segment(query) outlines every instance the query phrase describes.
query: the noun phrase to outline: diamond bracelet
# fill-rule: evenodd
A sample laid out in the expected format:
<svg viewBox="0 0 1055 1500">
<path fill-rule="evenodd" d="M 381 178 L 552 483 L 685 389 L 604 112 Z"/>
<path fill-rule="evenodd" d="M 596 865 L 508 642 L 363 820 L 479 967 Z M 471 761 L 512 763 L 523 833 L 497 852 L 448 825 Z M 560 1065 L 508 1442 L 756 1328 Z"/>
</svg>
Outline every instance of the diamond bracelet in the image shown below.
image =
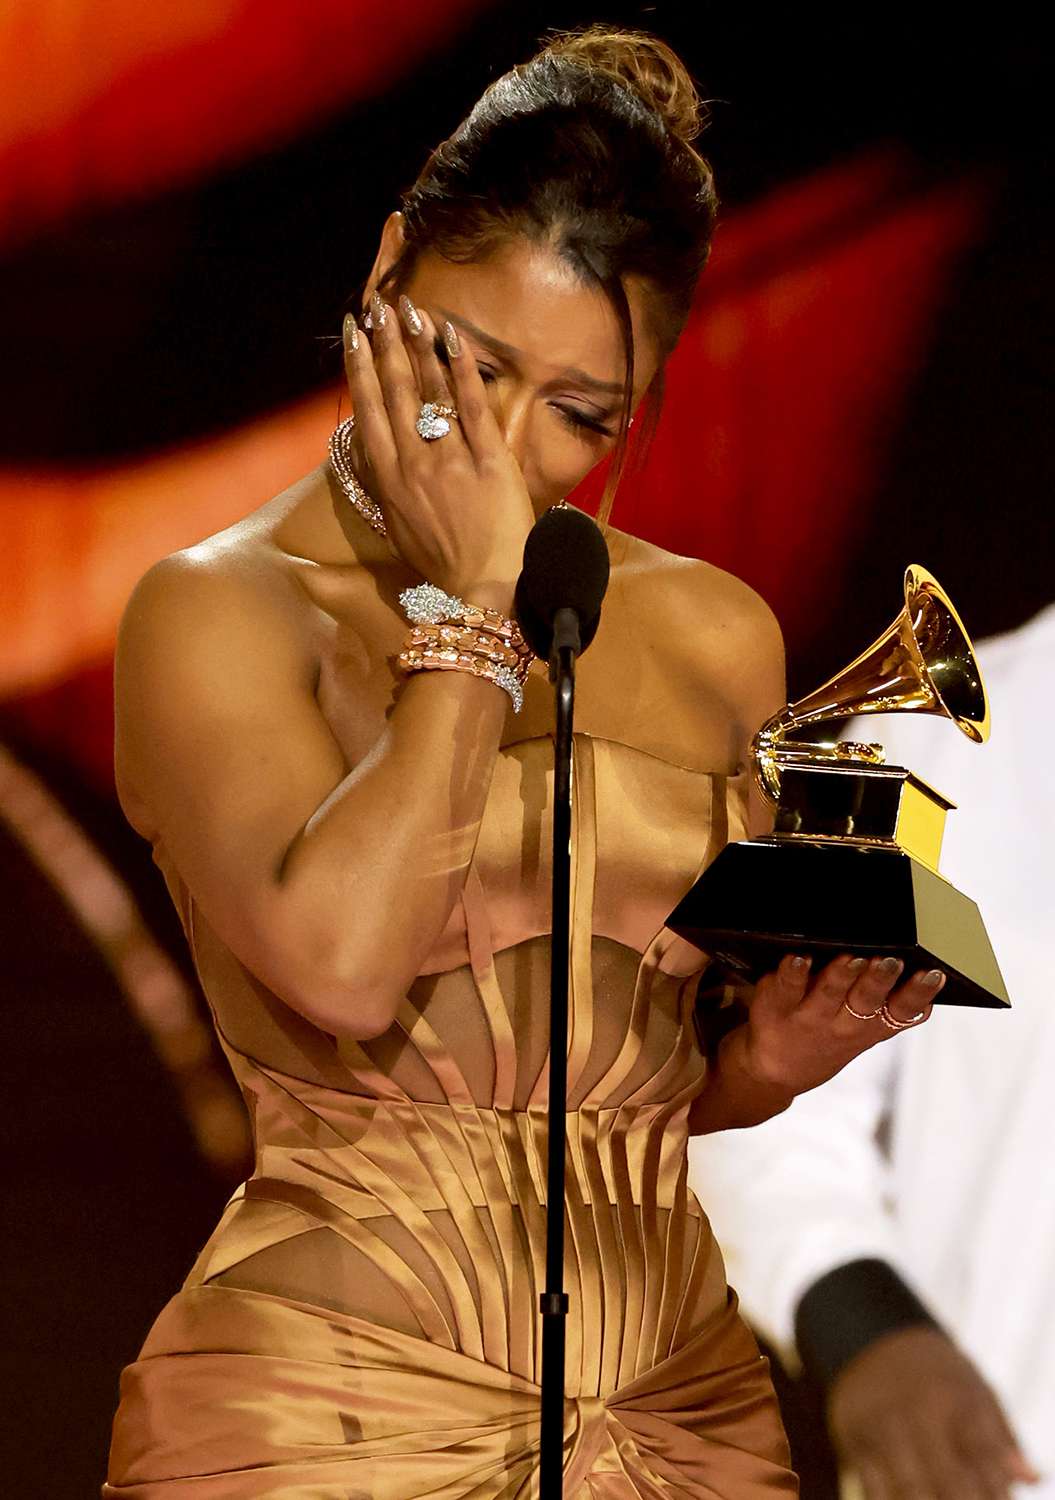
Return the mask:
<svg viewBox="0 0 1055 1500">
<path fill-rule="evenodd" d="M 424 632 L 412 631 L 407 647 L 399 658 L 399 664 L 406 672 L 430 668 L 462 670 L 493 681 L 510 695 L 516 713 L 520 712 L 523 700 L 523 685 L 533 656 L 515 621 L 508 619 L 497 610 L 471 605 L 430 583 L 426 582 L 400 592 L 399 600 L 410 623 L 420 627 L 459 626 L 459 632 L 477 630 L 484 632 L 474 644 L 462 638 L 456 646 L 446 631 L 438 632 L 444 642 L 422 640 Z M 496 639 L 513 654 L 517 666 L 497 662 L 488 637 Z"/>
</svg>

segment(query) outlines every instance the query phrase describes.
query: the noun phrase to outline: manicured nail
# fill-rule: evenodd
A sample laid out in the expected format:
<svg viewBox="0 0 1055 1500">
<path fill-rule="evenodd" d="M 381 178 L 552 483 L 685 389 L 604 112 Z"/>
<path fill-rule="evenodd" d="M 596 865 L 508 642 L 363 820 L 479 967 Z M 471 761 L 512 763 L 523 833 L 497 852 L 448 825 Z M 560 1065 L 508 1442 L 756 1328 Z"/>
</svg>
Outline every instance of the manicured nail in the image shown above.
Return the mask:
<svg viewBox="0 0 1055 1500">
<path fill-rule="evenodd" d="M 458 333 L 449 320 L 444 322 L 444 339 L 449 356 L 456 359 L 462 350 Z"/>
<path fill-rule="evenodd" d="M 923 975 L 921 982 L 926 987 L 937 991 L 944 985 L 946 978 L 944 972 L 938 969 L 932 969 Z"/>
<path fill-rule="evenodd" d="M 904 966 L 902 960 L 889 956 L 879 960 L 877 967 L 884 976 L 892 976 L 901 972 Z"/>
<path fill-rule="evenodd" d="M 371 297 L 371 309 L 373 325 L 379 329 L 385 328 L 387 322 L 388 308 L 376 290 Z"/>
<path fill-rule="evenodd" d="M 794 970 L 801 971 L 807 969 L 811 966 L 812 960 L 809 956 L 796 955 L 791 958 L 791 965 Z"/>
<path fill-rule="evenodd" d="M 402 294 L 399 299 L 399 305 L 406 323 L 413 335 L 417 336 L 422 333 L 424 326 L 423 322 L 416 308 L 411 300 L 406 294 Z"/>
<path fill-rule="evenodd" d="M 344 340 L 353 351 L 357 351 L 359 346 L 359 330 L 354 316 L 350 311 L 344 318 L 343 330 Z"/>
<path fill-rule="evenodd" d="M 867 965 L 867 960 L 862 957 L 857 957 L 850 960 L 847 966 L 848 971 L 854 973 L 860 973 Z"/>
</svg>

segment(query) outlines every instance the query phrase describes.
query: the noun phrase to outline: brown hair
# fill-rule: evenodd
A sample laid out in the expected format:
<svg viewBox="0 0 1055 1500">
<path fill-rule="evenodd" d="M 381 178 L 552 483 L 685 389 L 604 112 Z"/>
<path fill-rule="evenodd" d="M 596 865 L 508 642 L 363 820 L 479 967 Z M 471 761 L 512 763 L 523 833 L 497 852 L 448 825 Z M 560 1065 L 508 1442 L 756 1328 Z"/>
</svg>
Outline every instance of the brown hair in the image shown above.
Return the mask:
<svg viewBox="0 0 1055 1500">
<path fill-rule="evenodd" d="M 604 290 L 621 325 L 626 357 L 624 409 L 599 519 L 606 522 L 626 462 L 634 376 L 633 331 L 623 277 L 634 274 L 650 284 L 649 318 L 661 351 L 661 366 L 650 390 L 637 452 L 644 454 L 663 405 L 663 367 L 687 320 L 697 282 L 709 252 L 718 205 L 709 165 L 692 144 L 704 124 L 701 99 L 683 63 L 668 45 L 648 33 L 593 25 L 553 35 L 540 52 L 493 82 L 455 132 L 432 152 L 417 179 L 401 200 L 407 246 L 383 279 L 382 288 L 399 287 L 421 249 L 430 248 L 453 262 L 482 259 L 506 240 L 521 236 L 548 244 L 586 281 Z"/>
</svg>

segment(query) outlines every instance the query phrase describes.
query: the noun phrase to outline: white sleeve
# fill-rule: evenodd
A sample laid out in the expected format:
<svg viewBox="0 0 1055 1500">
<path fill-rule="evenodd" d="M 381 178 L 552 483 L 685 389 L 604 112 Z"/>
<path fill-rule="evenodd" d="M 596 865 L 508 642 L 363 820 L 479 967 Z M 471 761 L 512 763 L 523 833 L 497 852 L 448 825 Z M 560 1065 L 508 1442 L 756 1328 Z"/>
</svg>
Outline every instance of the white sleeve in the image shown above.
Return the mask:
<svg viewBox="0 0 1055 1500">
<path fill-rule="evenodd" d="M 730 1282 L 740 1296 L 744 1314 L 794 1372 L 800 1367 L 794 1340 L 794 1315 L 801 1297 L 821 1277 L 837 1267 L 862 1258 L 882 1258 L 904 1275 L 889 1200 L 888 1164 L 876 1136 L 892 1100 L 899 1049 L 896 1041 L 874 1045 L 823 1086 L 799 1096 L 786 1111 L 759 1126 L 694 1137 L 689 1142 L 689 1182 L 710 1220 L 726 1262 Z"/>
</svg>

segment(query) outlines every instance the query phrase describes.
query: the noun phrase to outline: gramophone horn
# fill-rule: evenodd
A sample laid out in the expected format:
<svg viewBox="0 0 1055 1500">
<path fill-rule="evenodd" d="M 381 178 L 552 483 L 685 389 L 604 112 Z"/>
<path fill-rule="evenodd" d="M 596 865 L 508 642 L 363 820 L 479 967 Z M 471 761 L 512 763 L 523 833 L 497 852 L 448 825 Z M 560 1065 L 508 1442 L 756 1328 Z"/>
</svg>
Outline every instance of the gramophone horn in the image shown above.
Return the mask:
<svg viewBox="0 0 1055 1500">
<path fill-rule="evenodd" d="M 751 746 L 757 779 L 764 794 L 773 801 L 779 796 L 780 766 L 827 759 L 879 763 L 883 760 L 882 747 L 847 743 L 796 742 L 792 737 L 806 727 L 870 713 L 891 712 L 923 712 L 948 717 L 968 738 L 983 743 L 989 734 L 989 702 L 971 642 L 952 603 L 935 578 L 919 564 L 907 567 L 904 580 L 904 608 L 886 631 L 856 659 L 820 687 L 781 710 L 761 727 Z"/>
</svg>

